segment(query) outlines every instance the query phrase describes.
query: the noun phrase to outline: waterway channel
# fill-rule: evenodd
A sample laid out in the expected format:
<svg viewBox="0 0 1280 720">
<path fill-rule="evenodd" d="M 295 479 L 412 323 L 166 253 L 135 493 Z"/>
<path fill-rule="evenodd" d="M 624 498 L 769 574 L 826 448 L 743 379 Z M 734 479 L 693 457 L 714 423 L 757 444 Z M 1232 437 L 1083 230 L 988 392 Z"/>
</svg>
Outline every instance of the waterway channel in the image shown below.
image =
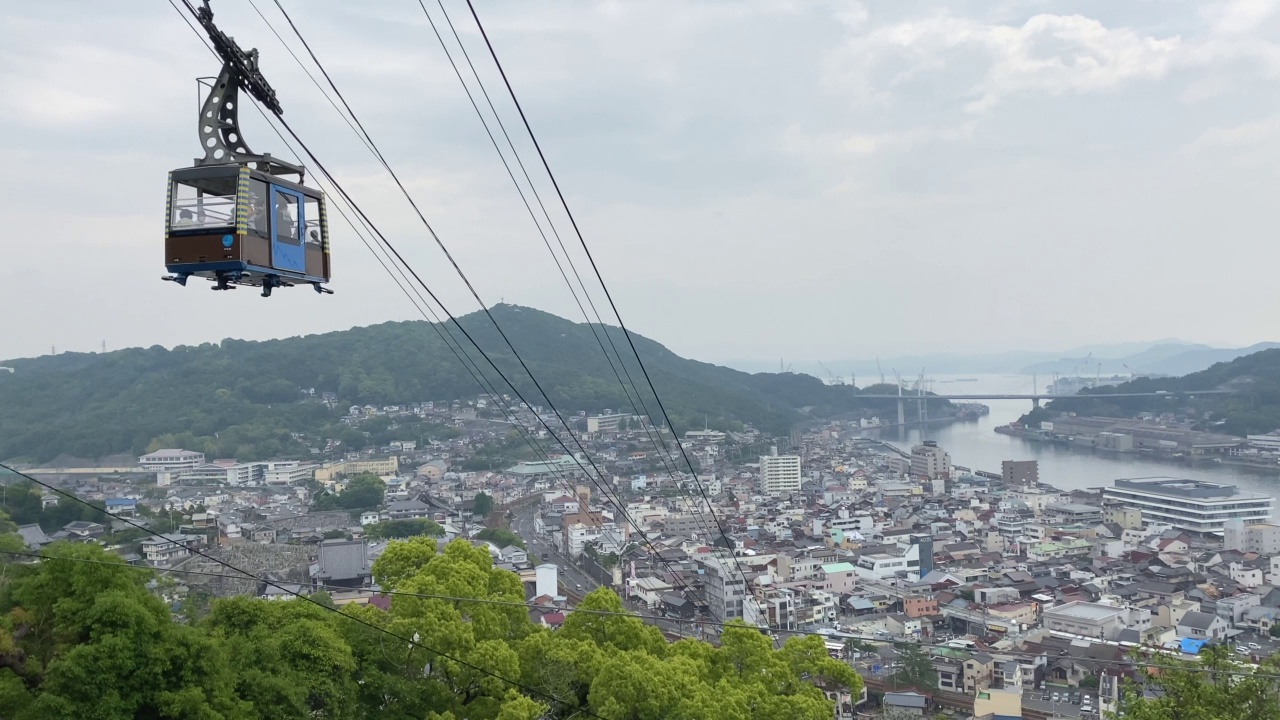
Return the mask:
<svg viewBox="0 0 1280 720">
<path fill-rule="evenodd" d="M 1114 479 L 1160 476 L 1182 477 L 1234 484 L 1249 490 L 1280 496 L 1280 473 L 1205 461 L 1192 464 L 1071 448 L 1059 445 L 1029 441 L 993 432 L 995 428 L 1015 420 L 1031 408 L 1030 400 L 988 400 L 980 401 L 991 408 L 990 414 L 975 421 L 928 427 L 923 438 L 933 440 L 950 453 L 953 464 L 999 473 L 1002 460 L 1038 460 L 1041 481 L 1065 490 L 1110 486 Z M 1032 376 L 969 375 L 970 381 L 960 381 L 962 376 L 935 376 L 932 391 L 940 395 L 989 393 L 998 394 L 1031 393 L 1033 385 Z M 921 441 L 919 427 L 911 427 L 900 433 L 897 428 L 880 430 L 879 438 L 905 449 Z M 909 403 L 907 417 L 914 417 L 917 409 Z M 1038 378 L 1042 391 L 1048 380 Z"/>
</svg>

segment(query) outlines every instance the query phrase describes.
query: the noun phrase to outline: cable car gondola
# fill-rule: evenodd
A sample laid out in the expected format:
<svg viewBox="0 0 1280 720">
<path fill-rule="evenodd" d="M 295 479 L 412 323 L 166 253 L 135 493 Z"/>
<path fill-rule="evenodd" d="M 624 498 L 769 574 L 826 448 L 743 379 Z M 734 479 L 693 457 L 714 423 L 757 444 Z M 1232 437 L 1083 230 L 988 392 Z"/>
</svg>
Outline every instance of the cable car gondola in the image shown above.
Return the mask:
<svg viewBox="0 0 1280 720">
<path fill-rule="evenodd" d="M 257 50 L 243 51 L 234 40 L 217 29 L 207 0 L 197 13 L 224 65 L 219 75 L 211 84 L 200 111 L 199 128 L 204 157 L 195 160 L 195 165 L 170 172 L 165 230 L 165 264 L 170 276 L 162 278 L 185 286 L 191 276 L 213 280 L 215 290 L 229 290 L 241 285 L 261 287 L 263 297 L 270 297 L 273 288 L 309 284 L 319 293 L 333 293 L 323 286 L 330 280 L 329 244 L 323 192 L 305 185 L 305 168 L 267 155 L 254 154 L 246 145 L 238 122 L 239 92 L 242 88 L 275 114 L 283 113 L 274 92 L 258 69 Z"/>
</svg>

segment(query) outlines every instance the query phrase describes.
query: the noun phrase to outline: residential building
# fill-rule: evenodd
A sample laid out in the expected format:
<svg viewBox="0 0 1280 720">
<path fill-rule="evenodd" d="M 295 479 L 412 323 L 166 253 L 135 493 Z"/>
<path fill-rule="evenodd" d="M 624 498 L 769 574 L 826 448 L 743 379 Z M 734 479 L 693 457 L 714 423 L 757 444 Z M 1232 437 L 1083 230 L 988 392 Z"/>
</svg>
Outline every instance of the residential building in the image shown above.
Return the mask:
<svg viewBox="0 0 1280 720">
<path fill-rule="evenodd" d="M 856 585 L 857 575 L 855 568 L 851 563 L 844 562 L 821 565 L 819 579 L 825 589 L 830 592 L 843 594 L 852 592 Z"/>
<path fill-rule="evenodd" d="M 415 499 L 396 501 L 389 503 L 383 513 L 389 520 L 430 519 L 433 512 L 431 506 L 421 501 Z"/>
<path fill-rule="evenodd" d="M 1280 554 L 1280 525 L 1269 523 L 1256 523 L 1246 524 L 1244 520 L 1237 518 L 1233 518 L 1224 522 L 1224 549 L 1256 553 L 1263 555 L 1273 555 Z"/>
<path fill-rule="evenodd" d="M 801 471 L 801 458 L 797 455 L 778 456 L 774 447 L 773 454 L 760 457 L 760 491 L 766 495 L 775 495 L 784 493 L 797 492 L 801 489 L 802 478 Z"/>
<path fill-rule="evenodd" d="M 1228 629 L 1228 623 L 1223 618 L 1213 614 L 1197 611 L 1186 613 L 1178 623 L 1176 630 L 1178 636 L 1197 640 L 1216 641 L 1224 638 Z"/>
<path fill-rule="evenodd" d="M 964 691 L 970 695 L 975 695 L 980 691 L 990 688 L 994 679 L 995 659 L 990 655 L 984 652 L 980 652 L 973 655 L 964 661 Z"/>
<path fill-rule="evenodd" d="M 757 612 L 754 607 L 754 601 L 747 601 L 748 593 L 746 579 L 732 560 L 726 562 L 714 557 L 698 557 L 697 561 L 703 570 L 703 584 L 704 600 L 713 617 L 718 621 L 725 622 L 738 618 L 744 619 L 749 624 L 755 624 Z"/>
<path fill-rule="evenodd" d="M 952 472 L 951 455 L 937 445 L 936 441 L 926 440 L 921 444 L 912 447 L 910 461 L 910 475 L 918 477 L 926 477 L 932 479 L 941 478 L 945 479 L 950 477 Z"/>
<path fill-rule="evenodd" d="M 1003 481 L 1007 486 L 1018 485 L 1037 485 L 1039 480 L 1038 460 L 1024 460 L 1020 461 L 1010 460 L 1004 460 L 1001 464 L 1001 472 Z"/>
<path fill-rule="evenodd" d="M 141 542 L 144 557 L 148 563 L 155 565 L 167 565 L 177 560 L 190 556 L 192 547 L 198 549 L 204 546 L 206 538 L 202 535 L 188 535 L 177 533 L 171 533 L 149 537 Z"/>
<path fill-rule="evenodd" d="M 939 608 L 936 596 L 932 595 L 916 595 L 903 598 L 904 612 L 908 617 L 917 618 L 927 616 L 934 616 L 938 614 Z"/>
<path fill-rule="evenodd" d="M 1237 518 L 1253 523 L 1269 520 L 1275 498 L 1258 492 L 1244 491 L 1233 485 L 1166 477 L 1151 477 L 1132 479 L 1116 479 L 1113 487 L 1103 489 L 1105 499 L 1142 511 L 1144 520 L 1171 524 L 1175 528 L 1198 534 L 1218 533 L 1223 531 L 1226 521 Z"/>
</svg>

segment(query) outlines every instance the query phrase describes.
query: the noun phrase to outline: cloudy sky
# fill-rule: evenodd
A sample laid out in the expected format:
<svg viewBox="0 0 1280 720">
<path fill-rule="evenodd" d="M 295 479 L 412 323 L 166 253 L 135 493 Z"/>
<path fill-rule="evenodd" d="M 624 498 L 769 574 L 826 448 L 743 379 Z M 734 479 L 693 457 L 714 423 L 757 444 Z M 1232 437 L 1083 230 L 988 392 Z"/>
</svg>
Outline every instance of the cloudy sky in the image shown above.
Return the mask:
<svg viewBox="0 0 1280 720">
<path fill-rule="evenodd" d="M 841 358 L 941 350 L 1058 349 L 1089 343 L 1171 337 L 1226 345 L 1279 339 L 1280 14 L 1276 2 L 1147 0 L 856 3 L 767 0 L 600 2 L 478 0 L 477 6 L 623 315 L 633 329 L 697 358 Z M 6 168 L 0 176 L 0 215 L 8 225 L 0 265 L 0 357 L 131 346 L 295 335 L 418 316 L 358 239 L 335 216 L 333 297 L 296 289 L 264 300 L 248 289 L 225 293 L 161 283 L 165 174 L 197 155 L 195 77 L 217 74 L 213 59 L 165 0 L 107 3 L 8 3 L 0 13 L 0 141 Z M 416 1 L 281 0 L 483 297 L 581 317 Z M 384 173 L 245 0 L 214 0 L 218 23 L 244 45 L 257 47 L 291 123 L 457 315 L 478 308 Z M 519 126 L 464 3 L 444 2 L 514 135 Z M 288 155 L 259 116 L 243 120 L 253 149 Z M 255 0 L 268 20 L 293 41 L 271 0 Z M 516 138 L 527 163 L 537 164 L 526 139 Z"/>
</svg>

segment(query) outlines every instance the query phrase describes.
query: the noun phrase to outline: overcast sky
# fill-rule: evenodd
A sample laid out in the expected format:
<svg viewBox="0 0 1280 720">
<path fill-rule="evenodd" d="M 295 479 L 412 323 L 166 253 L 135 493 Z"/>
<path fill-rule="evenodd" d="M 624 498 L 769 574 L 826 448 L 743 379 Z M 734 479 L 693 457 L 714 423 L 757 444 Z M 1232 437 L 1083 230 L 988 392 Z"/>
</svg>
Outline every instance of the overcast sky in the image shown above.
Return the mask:
<svg viewBox="0 0 1280 720">
<path fill-rule="evenodd" d="M 1233 345 L 1280 339 L 1280 241 L 1280 17 L 1276 2 L 1144 0 L 1061 2 L 824 2 L 761 0 L 592 2 L 476 1 L 487 28 L 628 325 L 685 355 L 701 358 L 849 358 L 910 352 L 1066 348 L 1083 344 L 1166 337 Z M 212 58 L 166 1 L 7 3 L 0 12 L 0 215 L 7 225 L 0 268 L 0 358 L 128 346 L 288 336 L 418 316 L 349 229 L 333 215 L 333 297 L 294 288 L 265 301 L 248 288 L 225 294 L 161 282 L 165 174 L 197 156 L 195 77 L 217 74 Z M 529 305 L 582 320 L 416 1 L 281 0 L 486 301 Z M 245 0 L 214 0 L 218 23 L 244 45 L 255 47 L 291 123 L 457 315 L 477 308 L 389 180 Z M 514 134 L 519 126 L 463 3 L 444 2 Z M 253 149 L 288 155 L 260 117 L 243 120 Z M 292 40 L 272 0 L 256 0 L 267 18 Z M 518 139 L 531 170 L 537 157 Z"/>
</svg>

